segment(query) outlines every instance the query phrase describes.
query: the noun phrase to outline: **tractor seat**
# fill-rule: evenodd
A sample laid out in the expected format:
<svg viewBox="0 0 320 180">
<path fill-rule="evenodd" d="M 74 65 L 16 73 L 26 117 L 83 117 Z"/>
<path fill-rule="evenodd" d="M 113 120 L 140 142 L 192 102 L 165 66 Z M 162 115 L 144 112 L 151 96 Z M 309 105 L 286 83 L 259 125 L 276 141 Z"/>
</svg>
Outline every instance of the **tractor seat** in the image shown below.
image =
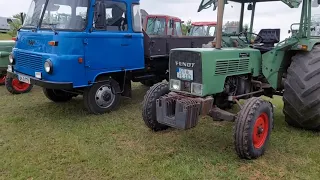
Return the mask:
<svg viewBox="0 0 320 180">
<path fill-rule="evenodd" d="M 280 40 L 280 29 L 261 29 L 258 35 L 262 36 L 262 40 L 257 36 L 255 40 L 254 39 L 254 43 L 258 43 L 259 42 L 263 44 L 259 45 L 261 44 L 254 44 L 253 47 L 255 49 L 257 49 L 261 51 L 261 53 L 264 53 L 269 51 L 273 49 L 274 48 L 274 44 L 279 42 Z"/>
</svg>

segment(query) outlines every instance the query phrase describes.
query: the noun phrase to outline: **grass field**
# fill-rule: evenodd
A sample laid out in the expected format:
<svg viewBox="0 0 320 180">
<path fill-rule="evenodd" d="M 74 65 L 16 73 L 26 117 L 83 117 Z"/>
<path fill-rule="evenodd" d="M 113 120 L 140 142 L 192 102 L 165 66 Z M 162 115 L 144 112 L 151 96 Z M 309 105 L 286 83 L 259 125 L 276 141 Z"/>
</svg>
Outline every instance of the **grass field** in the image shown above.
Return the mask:
<svg viewBox="0 0 320 180">
<path fill-rule="evenodd" d="M 99 116 L 87 114 L 83 109 L 81 97 L 75 99 L 68 103 L 58 105 L 50 102 L 43 95 L 40 88 L 36 87 L 28 94 L 14 96 L 8 93 L 4 87 L 0 87 L 0 148 L 1 159 L 0 164 L 0 179 L 103 179 L 320 179 L 320 140 L 319 133 L 308 132 L 291 128 L 285 124 L 281 110 L 283 105 L 281 99 L 278 97 L 272 101 L 276 105 L 275 126 L 267 152 L 262 158 L 254 161 L 239 160 L 234 151 L 232 135 L 232 123 L 224 122 L 220 123 L 212 121 L 209 117 L 202 118 L 197 127 L 187 131 L 182 131 L 170 129 L 159 133 L 153 133 L 145 127 L 141 117 L 141 104 L 146 88 L 138 84 L 134 84 L 134 99 L 123 99 L 121 108 L 115 112 Z"/>
</svg>

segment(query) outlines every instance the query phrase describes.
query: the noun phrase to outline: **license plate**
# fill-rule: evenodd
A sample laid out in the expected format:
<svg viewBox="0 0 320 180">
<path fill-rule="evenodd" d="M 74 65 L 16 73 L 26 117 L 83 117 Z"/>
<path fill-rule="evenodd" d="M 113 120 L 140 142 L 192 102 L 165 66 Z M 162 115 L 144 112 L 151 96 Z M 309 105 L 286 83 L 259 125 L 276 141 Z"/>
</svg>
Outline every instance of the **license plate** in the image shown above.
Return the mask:
<svg viewBox="0 0 320 180">
<path fill-rule="evenodd" d="M 30 84 L 30 78 L 22 75 L 18 75 L 18 80 L 22 82 Z"/>
<path fill-rule="evenodd" d="M 185 80 L 189 80 L 192 81 L 193 79 L 193 70 L 181 68 L 177 68 L 177 78 Z"/>
</svg>

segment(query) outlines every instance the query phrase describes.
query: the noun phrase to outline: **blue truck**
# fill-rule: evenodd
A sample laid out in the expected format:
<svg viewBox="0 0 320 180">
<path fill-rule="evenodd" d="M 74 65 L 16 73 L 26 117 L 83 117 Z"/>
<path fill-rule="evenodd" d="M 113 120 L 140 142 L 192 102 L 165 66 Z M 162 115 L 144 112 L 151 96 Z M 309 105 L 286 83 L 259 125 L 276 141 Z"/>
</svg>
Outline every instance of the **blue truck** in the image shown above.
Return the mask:
<svg viewBox="0 0 320 180">
<path fill-rule="evenodd" d="M 149 85 L 168 79 L 168 69 L 169 53 L 171 49 L 181 47 L 200 47 L 212 40 L 212 37 L 184 37 L 147 35 L 142 27 L 139 0 L 32 0 L 31 4 L 23 25 L 18 33 L 15 46 L 10 57 L 7 72 L 7 78 L 18 78 L 20 81 L 42 87 L 46 97 L 54 102 L 66 102 L 79 95 L 83 95 L 84 106 L 90 113 L 100 114 L 116 110 L 121 96 L 131 97 L 131 82 L 139 82 Z M 170 21 L 166 28 L 171 28 L 182 25 Z M 159 31 L 164 30 L 159 27 Z"/>
</svg>

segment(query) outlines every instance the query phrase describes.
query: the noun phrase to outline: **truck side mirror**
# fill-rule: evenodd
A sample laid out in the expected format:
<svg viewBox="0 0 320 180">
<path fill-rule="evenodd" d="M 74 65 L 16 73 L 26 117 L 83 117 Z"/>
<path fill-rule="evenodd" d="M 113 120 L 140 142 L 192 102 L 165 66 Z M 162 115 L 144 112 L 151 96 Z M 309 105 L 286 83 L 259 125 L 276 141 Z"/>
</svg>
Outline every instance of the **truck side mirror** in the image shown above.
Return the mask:
<svg viewBox="0 0 320 180">
<path fill-rule="evenodd" d="M 288 30 L 288 34 L 292 33 L 291 32 L 291 30 Z"/>
<path fill-rule="evenodd" d="M 247 10 L 252 10 L 253 9 L 253 5 L 251 4 L 249 4 L 247 8 Z"/>
</svg>

